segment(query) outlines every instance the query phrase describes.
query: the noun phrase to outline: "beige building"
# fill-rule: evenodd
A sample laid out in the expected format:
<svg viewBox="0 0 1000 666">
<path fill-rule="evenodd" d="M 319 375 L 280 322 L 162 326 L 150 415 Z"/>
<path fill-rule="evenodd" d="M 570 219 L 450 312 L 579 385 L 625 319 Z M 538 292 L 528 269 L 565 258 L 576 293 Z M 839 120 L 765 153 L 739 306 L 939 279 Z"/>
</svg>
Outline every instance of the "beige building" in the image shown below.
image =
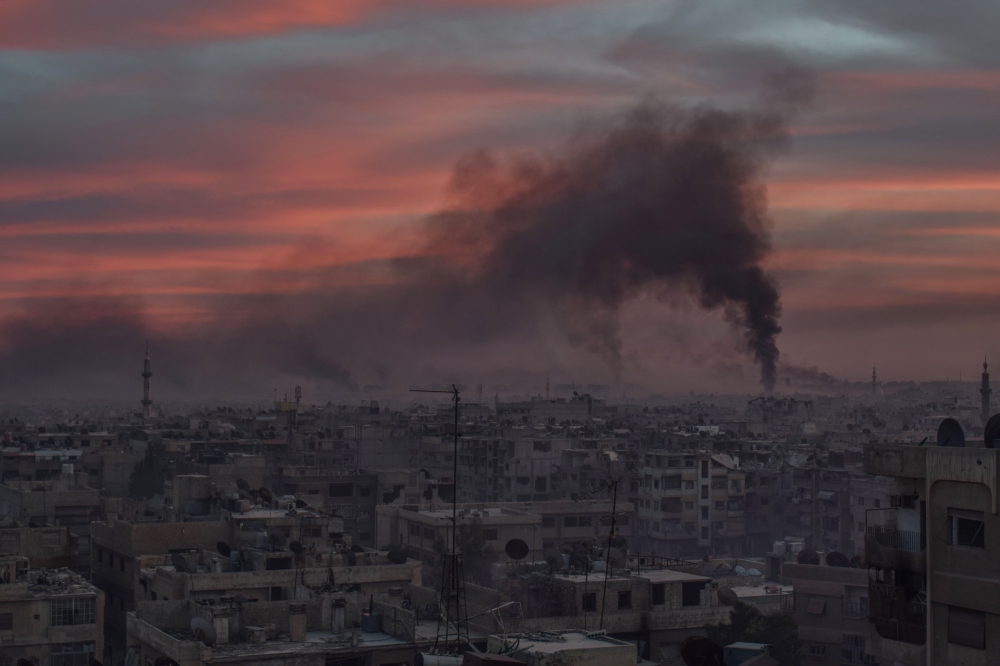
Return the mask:
<svg viewBox="0 0 1000 666">
<path fill-rule="evenodd" d="M 103 659 L 104 648 L 103 621 L 103 593 L 80 576 L 66 569 L 29 571 L 26 558 L 0 558 L 0 580 L 10 581 L 0 584 L 0 657 L 13 665 L 20 658 L 41 666 L 75 666 L 88 664 L 91 659 Z"/>
<path fill-rule="evenodd" d="M 869 589 L 871 630 L 868 650 L 882 660 L 882 664 L 909 664 L 914 666 L 956 664 L 971 666 L 1000 663 L 1000 563 L 995 556 L 1000 550 L 1000 450 L 985 448 L 981 442 L 969 440 L 965 448 L 906 445 L 870 445 L 865 447 L 865 472 L 895 478 L 895 487 L 888 507 L 867 510 L 865 549 L 870 578 Z"/>
</svg>

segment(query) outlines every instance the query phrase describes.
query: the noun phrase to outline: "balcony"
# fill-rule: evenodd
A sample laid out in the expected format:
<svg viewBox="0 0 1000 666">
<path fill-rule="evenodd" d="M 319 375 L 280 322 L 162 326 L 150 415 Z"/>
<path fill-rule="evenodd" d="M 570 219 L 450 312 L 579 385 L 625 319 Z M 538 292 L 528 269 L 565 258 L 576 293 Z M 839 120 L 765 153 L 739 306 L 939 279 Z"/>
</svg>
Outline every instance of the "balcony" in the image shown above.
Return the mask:
<svg viewBox="0 0 1000 666">
<path fill-rule="evenodd" d="M 926 536 L 918 532 L 900 530 L 891 526 L 885 526 L 867 525 L 866 530 L 866 535 L 871 537 L 881 547 L 916 553 L 923 551 L 926 546 Z"/>
<path fill-rule="evenodd" d="M 926 641 L 926 593 L 918 589 L 872 580 L 869 584 L 869 619 L 879 636 L 886 639 L 910 644 L 923 645 Z M 913 574 L 903 574 L 903 578 L 910 578 L 912 583 Z M 879 573 L 888 576 L 891 572 L 885 571 Z"/>
<path fill-rule="evenodd" d="M 780 607 L 783 612 L 788 612 L 790 613 L 795 611 L 795 594 L 782 594 L 780 600 Z"/>
</svg>

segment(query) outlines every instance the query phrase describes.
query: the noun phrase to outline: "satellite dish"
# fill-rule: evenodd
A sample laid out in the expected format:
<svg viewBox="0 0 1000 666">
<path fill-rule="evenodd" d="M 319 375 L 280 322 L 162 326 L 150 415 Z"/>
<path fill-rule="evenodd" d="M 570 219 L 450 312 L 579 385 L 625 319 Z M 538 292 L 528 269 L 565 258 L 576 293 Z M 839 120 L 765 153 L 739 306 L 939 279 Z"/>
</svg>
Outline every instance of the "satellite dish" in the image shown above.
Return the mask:
<svg viewBox="0 0 1000 666">
<path fill-rule="evenodd" d="M 155 494 L 146 500 L 146 509 L 154 513 L 159 512 L 164 507 L 165 499 L 163 495 Z"/>
<path fill-rule="evenodd" d="M 834 567 L 848 568 L 850 565 L 850 559 L 844 554 L 837 551 L 832 551 L 827 554 L 825 559 L 827 566 Z"/>
<path fill-rule="evenodd" d="M 245 596 L 241 595 L 236 595 L 234 598 L 234 602 L 239 605 L 241 605 L 248 602 L 248 600 Z"/>
<path fill-rule="evenodd" d="M 286 537 L 283 531 L 279 527 L 273 526 L 268 528 L 266 533 L 271 545 L 272 549 L 278 549 L 284 546 L 286 542 Z"/>
<path fill-rule="evenodd" d="M 229 545 L 221 541 L 216 544 L 218 554 L 219 553 L 222 556 L 227 558 L 231 556 L 232 551 Z"/>
<path fill-rule="evenodd" d="M 264 487 L 259 489 L 259 494 L 262 500 L 266 503 L 270 504 L 273 498 L 271 491 Z"/>
<path fill-rule="evenodd" d="M 391 549 L 387 554 L 387 558 L 390 563 L 399 565 L 400 564 L 405 564 L 407 560 L 406 554 L 403 550 L 399 549 Z"/>
<path fill-rule="evenodd" d="M 156 659 L 153 666 L 180 666 L 177 662 L 170 658 L 165 656 Z"/>
<path fill-rule="evenodd" d="M 860 555 L 856 554 L 850 558 L 849 563 L 850 568 L 863 568 L 863 559 Z"/>
<path fill-rule="evenodd" d="M 734 606 L 738 603 L 739 599 L 736 593 L 730 587 L 722 587 L 718 589 L 718 599 L 720 604 L 727 606 Z"/>
<path fill-rule="evenodd" d="M 808 548 L 799 552 L 797 556 L 797 561 L 799 564 L 820 565 L 820 558 L 818 553 L 814 549 Z"/>
<path fill-rule="evenodd" d="M 297 541 L 291 541 L 289 544 L 289 550 L 295 554 L 298 555 L 302 554 L 303 550 L 303 547 L 301 543 Z"/>
<path fill-rule="evenodd" d="M 251 488 L 247 481 L 242 478 L 236 478 L 236 484 L 239 490 L 250 492 Z"/>
<path fill-rule="evenodd" d="M 190 568 L 185 557 L 179 553 L 173 553 L 171 556 L 171 563 L 177 572 L 188 573 Z"/>
<path fill-rule="evenodd" d="M 722 648 L 708 638 L 701 636 L 690 636 L 682 642 L 680 652 L 686 666 L 725 666 L 724 655 Z"/>
<path fill-rule="evenodd" d="M 546 562 L 550 570 L 553 571 L 561 570 L 565 563 L 561 552 L 554 548 L 549 548 L 544 550 L 543 555 Z"/>
<path fill-rule="evenodd" d="M 191 619 L 190 626 L 191 630 L 198 640 L 208 646 L 214 645 L 217 639 L 215 628 L 213 623 L 202 617 L 196 617 Z"/>
<path fill-rule="evenodd" d="M 624 550 L 613 547 L 609 549 L 608 563 L 611 567 L 620 568 L 625 566 L 626 562 L 626 556 Z"/>
<path fill-rule="evenodd" d="M 351 547 L 351 552 L 354 553 L 363 553 L 364 551 L 363 547 L 357 544 L 353 544 Z"/>
<path fill-rule="evenodd" d="M 965 437 L 963 429 L 955 419 L 951 418 L 946 418 L 940 423 L 937 433 L 937 445 L 945 447 L 965 447 Z"/>
<path fill-rule="evenodd" d="M 984 430 L 984 443 L 987 448 L 996 448 L 996 440 L 1000 439 L 1000 414 L 994 414 L 988 421 Z"/>
<path fill-rule="evenodd" d="M 296 499 L 295 502 L 295 507 L 298 508 L 303 508 L 309 505 L 308 504 L 305 500 L 300 499 Z"/>
<path fill-rule="evenodd" d="M 508 541 L 504 547 L 504 551 L 511 560 L 519 561 L 527 557 L 530 551 L 528 544 L 523 540 L 514 538 Z"/>
<path fill-rule="evenodd" d="M 627 545 L 627 540 L 623 537 L 617 534 L 612 538 L 610 540 L 610 545 L 615 548 L 625 548 Z"/>
</svg>

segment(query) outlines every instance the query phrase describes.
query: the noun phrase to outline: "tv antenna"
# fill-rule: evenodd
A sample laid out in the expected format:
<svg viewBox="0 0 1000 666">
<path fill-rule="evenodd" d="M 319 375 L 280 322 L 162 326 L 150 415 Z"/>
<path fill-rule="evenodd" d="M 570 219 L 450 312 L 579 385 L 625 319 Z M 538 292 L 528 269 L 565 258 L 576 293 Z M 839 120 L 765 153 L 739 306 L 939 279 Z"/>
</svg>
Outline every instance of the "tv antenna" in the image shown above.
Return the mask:
<svg viewBox="0 0 1000 666">
<path fill-rule="evenodd" d="M 460 652 L 463 646 L 469 643 L 463 560 L 457 541 L 458 454 L 459 432 L 459 417 L 460 391 L 455 383 L 451 390 L 411 389 L 412 392 L 451 394 L 454 406 L 452 516 L 451 535 L 451 550 L 445 556 L 441 590 L 442 614 L 439 618 L 438 632 L 435 643 L 435 652 L 441 639 L 441 620 L 444 619 L 444 642 L 443 649 L 448 651 L 450 627 L 454 623 L 456 636 L 455 653 Z"/>
</svg>

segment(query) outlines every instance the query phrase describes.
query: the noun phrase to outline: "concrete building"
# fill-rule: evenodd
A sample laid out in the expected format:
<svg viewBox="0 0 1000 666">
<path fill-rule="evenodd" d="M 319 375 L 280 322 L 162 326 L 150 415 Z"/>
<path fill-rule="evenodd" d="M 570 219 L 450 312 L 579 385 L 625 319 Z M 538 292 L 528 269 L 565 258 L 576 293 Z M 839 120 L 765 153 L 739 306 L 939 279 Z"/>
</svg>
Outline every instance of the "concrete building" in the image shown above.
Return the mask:
<svg viewBox="0 0 1000 666">
<path fill-rule="evenodd" d="M 71 533 L 68 526 L 52 526 L 30 527 L 11 521 L 10 526 L 0 526 L 0 558 L 19 557 L 26 557 L 36 569 L 76 568 L 79 558 L 78 537 Z"/>
<path fill-rule="evenodd" d="M 1000 450 L 985 447 L 983 443 L 968 439 L 965 448 L 903 445 L 870 445 L 865 447 L 865 471 L 894 478 L 895 488 L 888 507 L 868 510 L 865 546 L 870 579 L 869 589 L 871 630 L 868 651 L 882 659 L 883 664 L 939 665 L 950 664 L 990 664 L 1000 660 L 1000 566 L 994 554 L 1000 551 L 1000 518 L 997 511 L 1000 494 Z"/>
<path fill-rule="evenodd" d="M 9 581 L 0 584 L 0 659 L 12 664 L 23 658 L 34 664 L 53 666 L 74 666 L 89 664 L 91 659 L 104 659 L 103 607 L 103 593 L 80 576 L 65 569 L 50 569 L 28 570 L 26 558 L 0 558 L 0 580 Z"/>
<path fill-rule="evenodd" d="M 635 528 L 637 552 L 674 557 L 709 555 L 747 555 L 745 514 L 746 504 L 745 472 L 740 471 L 731 456 L 704 451 L 688 453 L 663 450 L 647 453 L 639 474 L 636 502 Z"/>
<path fill-rule="evenodd" d="M 75 470 L 70 463 L 58 477 L 45 480 L 12 479 L 0 486 L 0 515 L 30 525 L 68 526 L 77 538 L 78 558 L 77 568 L 82 572 L 89 571 L 91 552 L 91 523 L 104 517 L 100 491 L 87 485 L 87 473 Z"/>
<path fill-rule="evenodd" d="M 799 637 L 802 641 L 802 655 L 805 662 L 820 660 L 854 666 L 866 666 L 873 663 L 873 657 L 866 652 L 869 614 L 867 569 L 824 566 L 792 563 L 785 563 L 782 569 L 782 582 L 793 587 L 793 596 L 785 598 L 784 611 L 790 613 L 798 626 Z"/>
<path fill-rule="evenodd" d="M 575 631 L 571 630 L 541 634 L 514 634 L 490 636 L 488 642 L 488 652 L 496 654 L 506 649 L 511 657 L 530 666 L 634 666 L 636 662 L 636 646 L 625 641 L 615 639 L 597 632 Z"/>
<path fill-rule="evenodd" d="M 379 478 L 377 473 L 351 470 L 341 471 L 326 470 L 313 467 L 295 466 L 282 468 L 280 472 L 280 494 L 285 495 L 294 495 L 316 507 L 333 513 L 343 519 L 343 534 L 352 537 L 353 543 L 367 547 L 376 547 L 376 505 L 380 497 Z"/>
<path fill-rule="evenodd" d="M 412 637 L 397 638 L 381 630 L 381 624 L 392 624 L 391 614 L 382 621 L 364 621 L 363 613 L 371 601 L 344 587 L 330 589 L 313 598 L 297 601 L 241 602 L 228 598 L 214 604 L 200 604 L 193 601 L 143 601 L 128 616 L 127 651 L 136 664 L 154 664 L 161 656 L 171 659 L 181 666 L 215 666 L 241 664 L 248 666 L 272 666 L 293 664 L 297 666 L 381 666 L 410 664 L 418 650 L 427 648 L 426 642 L 415 642 Z M 192 621 L 198 617 L 212 628 L 213 637 L 202 640 L 192 632 Z"/>
</svg>

